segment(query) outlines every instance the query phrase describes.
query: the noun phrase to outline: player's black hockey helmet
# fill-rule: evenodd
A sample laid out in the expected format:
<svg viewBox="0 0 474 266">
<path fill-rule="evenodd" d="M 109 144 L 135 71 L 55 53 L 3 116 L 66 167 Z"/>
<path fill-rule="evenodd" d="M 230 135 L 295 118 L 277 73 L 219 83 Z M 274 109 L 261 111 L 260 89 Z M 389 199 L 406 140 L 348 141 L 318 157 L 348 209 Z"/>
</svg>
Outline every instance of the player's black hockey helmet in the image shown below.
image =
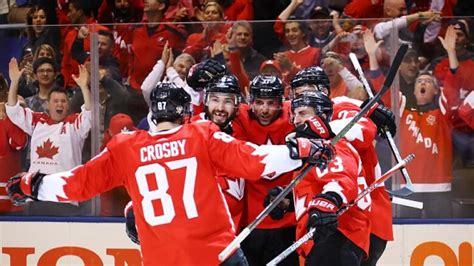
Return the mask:
<svg viewBox="0 0 474 266">
<path fill-rule="evenodd" d="M 305 68 L 301 70 L 295 75 L 291 81 L 291 88 L 293 92 L 297 87 L 307 85 L 314 85 L 321 91 L 327 90 L 329 96 L 330 89 L 330 85 L 329 78 L 321 67 L 315 67 L 311 67 Z"/>
<path fill-rule="evenodd" d="M 333 104 L 329 97 L 323 93 L 319 91 L 306 91 L 292 100 L 291 103 L 291 108 L 292 112 L 299 107 L 305 106 L 314 108 L 316 114 L 320 117 L 324 119 L 328 122 L 330 121 L 333 113 Z"/>
<path fill-rule="evenodd" d="M 240 95 L 241 91 L 240 90 L 239 84 L 237 79 L 234 75 L 230 74 L 227 74 L 220 76 L 213 79 L 212 81 L 207 84 L 205 88 L 206 92 L 218 92 L 235 94 Z"/>
<path fill-rule="evenodd" d="M 159 83 L 152 91 L 150 97 L 150 106 L 152 113 L 152 121 L 156 124 L 163 121 L 168 121 L 172 122 L 190 113 L 190 97 L 188 93 L 182 88 L 173 83 L 163 82 L 165 83 Z"/>
<path fill-rule="evenodd" d="M 236 99 L 236 105 L 240 102 L 241 92 L 239 84 L 237 79 L 234 75 L 230 74 L 226 74 L 215 78 L 210 82 L 206 85 L 205 92 L 206 90 L 205 99 L 205 103 L 207 103 L 207 98 L 208 100 L 209 93 L 220 93 L 233 94 L 237 96 Z"/>
<path fill-rule="evenodd" d="M 280 78 L 276 76 L 272 75 L 258 75 L 250 82 L 250 93 L 251 99 L 260 98 L 282 98 L 284 91 L 283 84 Z"/>
</svg>

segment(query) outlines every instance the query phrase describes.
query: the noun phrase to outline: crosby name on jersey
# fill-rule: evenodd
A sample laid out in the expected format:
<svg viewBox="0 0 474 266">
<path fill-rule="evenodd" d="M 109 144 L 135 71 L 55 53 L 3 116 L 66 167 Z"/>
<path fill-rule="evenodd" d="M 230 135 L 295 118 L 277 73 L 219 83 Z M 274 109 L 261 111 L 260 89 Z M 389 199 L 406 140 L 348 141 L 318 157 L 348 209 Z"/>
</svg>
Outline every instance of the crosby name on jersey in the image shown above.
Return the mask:
<svg viewBox="0 0 474 266">
<path fill-rule="evenodd" d="M 155 144 L 140 148 L 140 154 L 141 162 L 146 162 L 166 158 L 174 157 L 184 155 L 186 154 L 185 149 L 186 140 L 179 140 L 175 141 L 167 142 Z"/>
</svg>

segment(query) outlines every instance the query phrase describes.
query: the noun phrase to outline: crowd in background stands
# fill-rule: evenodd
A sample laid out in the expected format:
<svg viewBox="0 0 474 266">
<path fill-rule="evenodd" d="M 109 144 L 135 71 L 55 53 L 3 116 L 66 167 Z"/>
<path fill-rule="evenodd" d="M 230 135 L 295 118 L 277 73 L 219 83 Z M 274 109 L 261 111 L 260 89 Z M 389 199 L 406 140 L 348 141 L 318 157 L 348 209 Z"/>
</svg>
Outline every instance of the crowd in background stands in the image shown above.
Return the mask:
<svg viewBox="0 0 474 266">
<path fill-rule="evenodd" d="M 390 65 L 390 56 L 395 51 L 391 37 L 398 31 L 398 42 L 409 43 L 411 47 L 400 66 L 400 122 L 399 131 L 402 154 L 407 154 L 420 143 L 431 150 L 424 155 L 434 159 L 423 170 L 411 169 L 415 183 L 424 178 L 431 179 L 431 186 L 419 186 L 421 193 L 414 199 L 427 200 L 424 196 L 434 192 L 444 193 L 450 212 L 443 217 L 451 217 L 451 207 L 472 196 L 473 182 L 468 179 L 474 165 L 474 116 L 472 109 L 474 94 L 474 49 L 472 37 L 474 22 L 470 17 L 453 19 L 452 16 L 474 16 L 474 6 L 467 0 L 371 0 L 326 1 L 322 0 L 168 0 L 90 0 L 28 1 L 24 0 L 9 7 L 4 0 L 0 5 L 0 23 L 24 20 L 27 26 L 20 30 L 1 30 L 0 36 L 8 48 L 8 40 L 22 40 L 20 53 L 2 51 L 2 73 L 0 85 L 0 213 L 20 212 L 8 203 L 3 191 L 5 180 L 21 169 L 28 170 L 34 158 L 54 155 L 38 155 L 38 150 L 64 149 L 34 136 L 35 119 L 31 122 L 33 126 L 21 125 L 6 116 L 5 106 L 9 84 L 17 82 L 19 103 L 35 112 L 43 112 L 52 117 L 51 91 L 64 91 L 68 99 L 64 112 L 80 113 L 82 104 L 91 102 L 84 93 L 90 79 L 84 84 L 85 72 L 90 71 L 91 49 L 90 44 L 91 30 L 95 29 L 98 34 L 100 121 L 105 143 L 122 130 L 148 129 L 147 116 L 148 112 L 147 93 L 158 81 L 169 80 L 185 88 L 192 97 L 195 110 L 202 104 L 202 95 L 186 85 L 186 77 L 191 66 L 208 58 L 214 58 L 225 64 L 238 79 L 243 94 L 247 97 L 249 82 L 260 73 L 278 75 L 287 87 L 295 73 L 306 67 L 321 66 L 329 77 L 332 98 L 342 95 L 362 100 L 367 97 L 361 83 L 348 58 L 350 52 L 355 52 L 373 88 L 379 88 Z M 102 215 L 121 215 L 126 198 L 124 190 L 115 190 L 104 196 Z M 90 158 L 90 145 L 86 139 L 85 148 L 79 160 L 85 161 Z M 429 217 L 430 210 L 419 213 L 402 212 L 407 217 Z M 19 151 L 27 145 L 27 133 L 35 146 L 29 146 L 21 159 Z M 27 11 L 26 18 L 12 16 L 20 9 Z M 389 93 L 383 99 L 385 105 L 392 106 Z M 435 132 L 425 128 L 436 125 Z M 121 204 L 110 204 L 114 200 L 120 200 Z M 83 146 L 82 137 L 76 144 Z M 19 161 L 29 162 L 20 167 Z M 18 62 L 9 61 L 16 56 Z M 287 89 L 285 96 L 290 97 Z"/>
</svg>

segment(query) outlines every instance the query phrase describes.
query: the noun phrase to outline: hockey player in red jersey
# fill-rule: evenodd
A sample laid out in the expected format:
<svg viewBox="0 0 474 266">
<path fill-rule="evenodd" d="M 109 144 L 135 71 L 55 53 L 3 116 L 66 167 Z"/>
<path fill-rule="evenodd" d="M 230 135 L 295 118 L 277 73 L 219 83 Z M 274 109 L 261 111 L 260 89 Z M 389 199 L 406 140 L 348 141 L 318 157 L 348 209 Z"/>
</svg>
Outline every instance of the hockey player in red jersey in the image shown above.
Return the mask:
<svg viewBox="0 0 474 266">
<path fill-rule="evenodd" d="M 204 104 L 204 112 L 196 115 L 192 117 L 191 121 L 208 120 L 212 121 L 219 127 L 221 131 L 226 133 L 238 139 L 244 139 L 242 130 L 236 125 L 232 123 L 238 112 L 239 105 L 241 101 L 241 92 L 237 78 L 231 74 L 225 74 L 220 77 L 216 77 L 205 87 Z M 220 185 L 230 212 L 234 222 L 237 233 L 241 229 L 240 223 L 244 207 L 243 200 L 245 189 L 245 179 L 240 177 L 234 177 L 228 176 L 224 173 L 218 173 L 217 179 Z"/>
<path fill-rule="evenodd" d="M 117 134 L 107 145 L 106 149 L 90 161 L 69 171 L 47 175 L 35 173 L 23 173 L 11 178 L 7 186 L 9 197 L 16 204 L 22 204 L 32 200 L 63 202 L 73 200 L 84 201 L 120 185 L 125 186 L 132 199 L 134 206 L 144 265 L 219 265 L 218 255 L 235 237 L 235 230 L 215 175 L 218 171 L 255 180 L 265 176 L 276 176 L 301 166 L 303 158 L 308 163 L 317 163 L 325 158 L 320 157 L 320 150 L 325 148 L 325 143 L 318 140 L 297 139 L 296 144 L 264 146 L 258 146 L 240 141 L 220 131 L 216 125 L 209 121 L 183 124 L 183 116 L 189 108 L 190 100 L 189 96 L 182 88 L 170 83 L 162 83 L 151 93 L 151 108 L 157 128 L 156 132 L 139 131 Z M 246 259 L 239 248 L 221 265 L 246 265 Z M 292 150 L 291 157 L 288 147 Z"/>
<path fill-rule="evenodd" d="M 335 144 L 335 155 L 326 169 L 316 168 L 308 173 L 294 189 L 293 193 L 296 216 L 298 222 L 297 229 L 297 238 L 302 237 L 313 226 L 316 230 L 312 240 L 302 245 L 299 251 L 301 255 L 305 257 L 305 265 L 360 265 L 364 257 L 368 255 L 369 245 L 370 221 L 364 210 L 366 206 L 358 204 L 339 217 L 336 212 L 343 206 L 352 202 L 358 194 L 358 180 L 365 178 L 361 160 L 356 150 L 344 137 Z M 310 137 L 329 139 L 334 136 L 329 124 L 333 110 L 331 100 L 323 93 L 319 91 L 305 92 L 292 100 L 291 105 L 293 120 L 296 127 L 296 137 Z"/>
<path fill-rule="evenodd" d="M 293 131 L 294 127 L 289 121 L 289 103 L 283 103 L 283 87 L 282 82 L 277 76 L 269 75 L 257 75 L 250 84 L 250 105 L 240 105 L 239 114 L 234 121 L 234 124 L 242 128 L 245 133 L 245 140 L 258 144 L 284 144 L 286 135 Z M 278 220 L 274 220 L 270 217 L 266 217 L 250 234 L 242 244 L 242 248 L 249 261 L 249 265 L 264 265 L 295 241 L 295 223 L 294 212 L 287 212 Z M 242 222 L 243 227 L 249 225 L 264 208 L 263 203 L 269 190 L 275 187 L 288 185 L 292 178 L 292 173 L 286 173 L 276 179 L 272 176 L 257 180 L 247 180 L 245 191 L 245 215 Z M 293 255 L 282 261 L 281 265 L 295 265 L 299 262 L 297 256 Z"/>
<path fill-rule="evenodd" d="M 354 128 L 349 131 L 345 136 L 356 149 L 362 159 L 362 163 L 365 173 L 365 179 L 362 178 L 358 179 L 358 185 L 363 189 L 372 183 L 381 176 L 381 172 L 375 148 L 372 144 L 377 132 L 382 132 L 377 128 L 388 128 L 392 134 L 395 134 L 396 126 L 394 120 L 394 115 L 386 108 L 382 106 L 378 106 L 371 114 L 370 119 L 362 118 Z M 369 256 L 368 259 L 363 261 L 363 265 L 375 265 L 385 249 L 387 242 L 393 240 L 392 219 L 392 208 L 390 198 L 384 187 L 382 186 L 371 193 L 370 197 L 365 202 L 361 200 L 360 204 L 370 205 L 368 215 L 371 221 L 371 236 Z M 318 67 L 312 67 L 301 70 L 291 81 L 292 90 L 292 95 L 297 96 L 306 91 L 320 91 L 329 96 L 329 81 L 323 70 Z M 360 111 L 361 101 L 356 100 L 345 97 L 337 97 L 333 99 L 333 112 L 331 126 L 334 131 L 339 131 L 354 116 Z"/>
</svg>

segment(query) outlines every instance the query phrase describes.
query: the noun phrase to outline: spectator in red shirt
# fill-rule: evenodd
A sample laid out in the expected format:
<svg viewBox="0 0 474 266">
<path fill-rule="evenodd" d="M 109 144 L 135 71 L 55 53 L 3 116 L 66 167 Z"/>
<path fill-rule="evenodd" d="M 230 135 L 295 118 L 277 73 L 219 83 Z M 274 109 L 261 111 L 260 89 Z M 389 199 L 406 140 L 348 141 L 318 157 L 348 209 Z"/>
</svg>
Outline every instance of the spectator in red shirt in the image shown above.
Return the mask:
<svg viewBox="0 0 474 266">
<path fill-rule="evenodd" d="M 131 57 L 132 34 L 133 34 L 132 26 L 126 23 L 137 23 L 141 21 L 143 17 L 143 0 L 105 0 L 102 4 L 99 10 L 99 15 L 98 20 L 102 23 L 113 23 L 115 24 L 110 26 L 113 33 L 115 43 L 114 44 L 113 53 L 114 57 L 118 59 L 121 74 L 124 79 L 128 78 L 129 69 L 128 68 Z"/>
<path fill-rule="evenodd" d="M 448 55 L 448 59 L 449 69 L 446 74 L 444 82 L 444 88 L 443 93 L 448 104 L 447 108 L 454 112 L 450 119 L 454 127 L 452 134 L 456 157 L 458 155 L 465 165 L 471 165 L 474 160 L 474 131 L 465 116 L 466 112 L 466 106 L 460 109 L 462 107 L 467 95 L 471 94 L 474 90 L 472 83 L 472 65 L 474 61 L 470 59 L 463 61 L 458 60 L 457 51 L 460 50 L 460 46 L 464 41 L 468 33 L 466 28 L 464 30 L 457 23 L 463 23 L 454 21 L 448 28 L 445 38 L 439 38 Z"/>
<path fill-rule="evenodd" d="M 179 27 L 169 24 L 159 23 L 164 21 L 164 13 L 168 6 L 169 1 L 161 0 L 146 0 L 144 4 L 144 12 L 146 16 L 146 24 L 137 28 L 133 31 L 132 44 L 132 58 L 129 67 L 129 85 L 135 90 L 139 91 L 141 84 L 147 75 L 161 56 L 166 40 L 169 45 L 173 49 L 174 53 L 180 53 L 184 47 L 184 43 L 187 33 Z"/>
<path fill-rule="evenodd" d="M 229 26 L 223 23 L 224 19 L 224 12 L 222 8 L 218 3 L 214 2 L 208 2 L 204 8 L 204 16 L 203 31 L 200 33 L 194 33 L 189 36 L 186 42 L 186 47 L 183 52 L 190 54 L 194 57 L 196 61 L 200 61 L 203 59 L 210 57 L 210 50 L 215 41 L 219 41 L 223 44 L 226 40 L 225 39 Z"/>
<path fill-rule="evenodd" d="M 245 21 L 238 21 L 233 24 L 230 38 L 228 45 L 228 47 L 230 54 L 234 53 L 238 53 L 241 62 L 250 79 L 254 77 L 259 74 L 259 69 L 262 62 L 267 59 L 253 48 L 253 36 L 252 27 L 249 22 Z"/>
<path fill-rule="evenodd" d="M 156 63 L 161 57 L 164 48 L 166 43 L 171 47 L 174 53 L 180 53 L 184 47 L 184 43 L 187 33 L 180 27 L 171 24 L 159 23 L 164 21 L 164 14 L 168 7 L 169 1 L 163 0 L 145 0 L 144 5 L 144 12 L 147 18 L 143 21 L 148 23 L 133 30 L 131 52 L 132 50 L 132 57 L 129 61 L 129 84 L 131 88 L 128 105 L 132 119 L 136 123 L 148 113 L 148 107 L 142 96 L 140 89 L 143 82 L 148 74 Z"/>
<path fill-rule="evenodd" d="M 446 56 L 444 56 L 435 60 L 430 67 L 433 71 L 435 76 L 443 86 L 448 71 L 456 72 L 456 74 L 462 81 L 462 88 L 468 91 L 474 89 L 474 75 L 472 75 L 472 70 L 474 67 L 474 53 L 467 49 L 469 43 L 470 31 L 467 21 L 462 19 L 458 20 L 452 20 L 450 24 L 455 35 L 454 37 L 455 41 L 453 49 L 449 50 L 445 48 L 446 52 Z M 450 67 L 453 60 L 457 60 L 457 65 L 456 69 Z"/>
<path fill-rule="evenodd" d="M 290 16 L 294 11 L 303 1 L 293 0 L 286 9 L 282 11 L 274 25 L 275 32 L 281 36 L 283 32 L 286 44 L 290 47 L 287 51 L 274 54 L 274 59 L 277 60 L 284 71 L 289 72 L 290 78 L 300 70 L 307 67 L 313 66 L 318 64 L 320 59 L 320 48 L 309 47 L 308 43 L 307 26 L 304 22 L 291 19 L 289 21 Z"/>
<path fill-rule="evenodd" d="M 79 63 L 72 57 L 71 50 L 74 42 L 79 32 L 79 27 L 74 27 L 68 31 L 64 40 L 63 51 L 63 56 L 61 66 L 61 72 L 64 77 L 64 84 L 65 88 L 71 88 L 76 86 L 76 84 L 72 77 L 73 74 L 78 76 Z M 94 24 L 95 22 L 94 18 L 89 14 L 90 10 L 86 6 L 85 2 L 80 0 L 73 0 L 69 3 L 68 8 L 69 8 L 68 17 L 72 25 L 87 24 Z M 90 37 L 88 36 L 84 38 L 84 47 L 83 47 L 85 51 L 90 51 Z M 96 30 L 107 30 L 107 28 L 103 26 L 98 25 Z"/>
</svg>

